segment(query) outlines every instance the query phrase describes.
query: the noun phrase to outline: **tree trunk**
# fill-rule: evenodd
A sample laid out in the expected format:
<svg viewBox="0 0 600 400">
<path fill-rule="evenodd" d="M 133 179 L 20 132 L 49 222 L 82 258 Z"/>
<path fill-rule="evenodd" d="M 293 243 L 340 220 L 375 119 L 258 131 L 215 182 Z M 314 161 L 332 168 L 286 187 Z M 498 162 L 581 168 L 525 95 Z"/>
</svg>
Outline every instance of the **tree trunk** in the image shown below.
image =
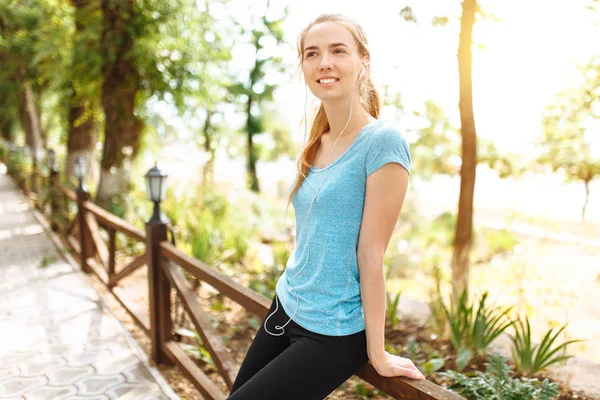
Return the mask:
<svg viewBox="0 0 600 400">
<path fill-rule="evenodd" d="M 10 142 L 12 142 L 12 121 L 7 118 L 1 117 L 0 118 L 0 138 Z"/>
<path fill-rule="evenodd" d="M 463 0 L 462 7 L 461 28 L 458 51 L 458 64 L 460 88 L 460 94 L 459 107 L 461 119 L 462 152 L 461 181 L 452 263 L 452 287 L 456 300 L 463 291 L 468 290 L 469 272 L 469 259 L 472 243 L 473 204 L 477 157 L 476 150 L 476 132 L 473 111 L 472 86 L 472 33 L 475 20 L 476 0 Z"/>
<path fill-rule="evenodd" d="M 585 190 L 585 201 L 582 210 L 581 219 L 583 223 L 585 220 L 585 216 L 586 210 L 589 200 L 589 193 L 590 195 L 589 184 L 590 180 L 584 180 Z"/>
<path fill-rule="evenodd" d="M 212 131 L 211 118 L 214 113 L 211 109 L 207 109 L 207 114 L 203 131 L 204 141 L 204 149 L 207 159 L 206 163 L 203 169 L 203 186 L 208 186 L 214 184 L 214 166 L 215 152 L 212 146 Z"/>
<path fill-rule="evenodd" d="M 101 165 L 101 174 L 96 199 L 100 205 L 107 205 L 112 197 L 126 194 L 129 189 L 130 178 L 128 164 L 136 156 L 139 149 L 143 122 L 134 114 L 135 108 L 135 99 L 140 87 L 140 76 L 137 70 L 132 52 L 134 45 L 134 39 L 132 35 L 130 26 L 136 12 L 133 0 L 102 0 L 103 21 L 102 48 L 104 62 L 102 70 L 103 79 L 102 98 L 102 104 L 105 114 L 104 143 Z M 120 175 L 115 178 L 110 175 Z"/>
<path fill-rule="evenodd" d="M 21 122 L 25 133 L 26 144 L 30 147 L 32 154 L 40 147 L 41 138 L 38 114 L 33 97 L 33 92 L 29 83 L 24 82 L 19 94 L 19 110 Z"/>
<path fill-rule="evenodd" d="M 94 154 L 94 150 L 97 139 L 97 134 L 98 126 L 96 121 L 95 114 L 92 110 L 89 110 L 89 103 L 80 98 L 71 100 L 73 102 L 69 108 L 69 131 L 67 143 L 67 159 L 65 169 L 65 177 L 68 178 L 74 175 L 73 164 L 76 158 L 80 156 L 86 160 L 88 167 L 87 176 L 93 180 L 97 179 L 96 169 L 98 168 Z M 80 105 L 75 105 L 75 103 L 80 103 Z"/>
<path fill-rule="evenodd" d="M 252 95 L 248 95 L 247 108 L 247 130 L 246 128 L 247 136 L 248 162 L 247 167 L 248 178 L 250 185 L 250 190 L 258 193 L 260 190 L 259 183 L 256 171 L 256 162 L 257 160 L 256 151 L 253 144 L 253 137 L 255 128 L 255 124 L 253 121 L 253 114 L 252 116 L 251 111 L 253 100 Z"/>
<path fill-rule="evenodd" d="M 98 178 L 98 167 L 94 151 L 98 133 L 98 109 L 100 100 L 81 93 L 82 82 L 72 82 L 71 87 L 68 115 L 69 130 L 67 144 L 67 159 L 64 171 L 67 179 L 73 176 L 74 171 L 73 166 L 74 160 L 81 155 L 86 161 L 88 166 L 87 177 L 95 182 Z M 71 4 L 75 9 L 75 44 L 73 54 L 72 71 L 76 72 L 81 69 L 81 65 L 86 65 L 90 63 L 85 59 L 86 55 L 84 49 L 95 49 L 98 45 L 98 37 L 90 38 L 89 32 L 85 33 L 89 23 L 91 13 L 98 11 L 99 2 L 91 0 L 71 0 Z M 72 79 L 78 81 L 79 77 L 75 75 Z M 92 29 L 88 26 L 87 29 Z"/>
</svg>

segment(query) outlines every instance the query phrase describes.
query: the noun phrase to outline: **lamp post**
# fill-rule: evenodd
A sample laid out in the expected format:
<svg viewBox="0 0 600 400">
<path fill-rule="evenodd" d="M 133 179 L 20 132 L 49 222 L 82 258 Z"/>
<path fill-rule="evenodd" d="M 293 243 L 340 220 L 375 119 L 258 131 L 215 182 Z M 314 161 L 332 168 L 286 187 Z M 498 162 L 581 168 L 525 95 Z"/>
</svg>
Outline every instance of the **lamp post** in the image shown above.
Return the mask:
<svg viewBox="0 0 600 400">
<path fill-rule="evenodd" d="M 161 171 L 156 165 L 145 174 L 148 198 L 154 203 L 153 215 L 146 224 L 146 243 L 148 267 L 148 276 L 150 307 L 151 358 L 156 364 L 169 363 L 169 359 L 162 349 L 163 344 L 170 340 L 173 324 L 170 313 L 171 306 L 170 293 L 170 284 L 161 269 L 160 243 L 167 240 L 167 227 L 168 219 L 162 215 L 159 203 L 165 199 L 167 174 Z"/>
<path fill-rule="evenodd" d="M 59 221 L 61 213 L 59 197 L 60 193 L 59 184 L 58 167 L 56 161 L 56 152 L 52 149 L 47 150 L 47 158 L 49 173 L 49 184 L 48 199 L 50 206 L 50 221 L 51 229 L 56 232 L 60 229 Z"/>
<path fill-rule="evenodd" d="M 53 171 L 57 171 L 56 158 L 56 153 L 53 149 L 49 149 L 47 152 L 47 158 L 48 168 L 51 174 Z"/>
<path fill-rule="evenodd" d="M 89 200 L 89 194 L 85 185 L 84 180 L 86 174 L 87 166 L 85 159 L 79 155 L 74 162 L 73 166 L 75 175 L 79 182 L 77 190 L 77 200 L 79 224 L 80 248 L 80 256 L 81 268 L 83 272 L 87 273 L 91 272 L 91 270 L 87 263 L 87 259 L 88 255 L 92 255 L 93 253 L 91 246 L 91 242 L 89 242 L 88 233 L 86 222 L 86 213 L 84 203 Z"/>
<path fill-rule="evenodd" d="M 160 212 L 160 202 L 164 201 L 166 193 L 166 179 L 168 175 L 161 171 L 156 165 L 148 171 L 145 176 L 147 187 L 147 193 L 148 199 L 154 203 L 153 215 L 152 216 L 148 223 L 168 223 L 168 219 Z"/>
<path fill-rule="evenodd" d="M 74 174 L 77 179 L 79 184 L 78 191 L 87 191 L 85 187 L 84 179 L 86 175 L 87 169 L 87 164 L 84 158 L 79 155 L 74 162 L 73 166 L 74 170 Z"/>
</svg>

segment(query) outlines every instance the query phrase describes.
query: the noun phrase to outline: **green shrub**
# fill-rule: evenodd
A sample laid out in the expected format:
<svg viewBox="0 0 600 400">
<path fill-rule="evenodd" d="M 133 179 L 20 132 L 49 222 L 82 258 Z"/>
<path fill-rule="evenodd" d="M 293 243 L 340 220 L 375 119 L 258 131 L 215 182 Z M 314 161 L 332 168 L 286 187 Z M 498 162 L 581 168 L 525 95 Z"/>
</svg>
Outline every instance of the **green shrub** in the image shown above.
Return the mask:
<svg viewBox="0 0 600 400">
<path fill-rule="evenodd" d="M 518 371 L 527 376 L 532 376 L 543 369 L 556 363 L 569 359 L 574 356 L 565 354 L 567 348 L 571 343 L 581 342 L 581 340 L 573 340 L 565 342 L 559 344 L 557 339 L 561 332 L 566 328 L 566 324 L 554 332 L 555 328 L 551 328 L 544 336 L 540 344 L 532 344 L 531 329 L 528 317 L 525 317 L 525 322 L 520 318 L 515 321 L 514 326 L 515 335 L 510 335 L 512 342 L 512 352 L 513 360 Z"/>
<path fill-rule="evenodd" d="M 386 300 L 387 304 L 386 311 L 386 319 L 390 327 L 393 328 L 397 325 L 399 321 L 398 310 L 398 306 L 401 295 L 401 292 L 398 292 L 394 297 L 388 292 L 386 290 Z"/>
<path fill-rule="evenodd" d="M 486 369 L 485 373 L 477 371 L 474 376 L 469 377 L 454 371 L 450 371 L 439 374 L 450 378 L 454 383 L 449 388 L 469 400 L 550 400 L 556 398 L 559 394 L 557 383 L 551 383 L 546 379 L 541 383 L 536 379 L 519 379 L 511 377 L 511 370 L 507 363 L 505 358 L 498 354 L 490 354 L 490 362 L 486 364 Z"/>
<path fill-rule="evenodd" d="M 402 349 L 402 355 L 410 359 L 424 375 L 428 375 L 437 371 L 443 367 L 445 363 L 444 358 L 430 344 L 426 343 L 421 346 L 416 340 L 414 336 L 410 336 L 406 344 Z M 395 350 L 392 354 L 396 354 Z"/>
<path fill-rule="evenodd" d="M 512 251 L 516 244 L 518 244 L 518 240 L 512 233 L 505 229 L 501 230 L 487 230 L 485 234 L 489 248 L 491 258 L 492 257 L 499 254 L 507 252 Z"/>
<path fill-rule="evenodd" d="M 506 308 L 489 306 L 485 303 L 489 293 L 485 292 L 474 304 L 469 304 L 466 291 L 463 291 L 461 297 L 456 301 L 452 301 L 449 307 L 442 303 L 443 308 L 450 328 L 450 339 L 461 360 L 459 370 L 467 364 L 470 358 L 470 351 L 479 356 L 485 355 L 490 344 L 513 323 L 508 317 L 511 307 Z M 466 358 L 466 363 L 462 363 Z"/>
</svg>

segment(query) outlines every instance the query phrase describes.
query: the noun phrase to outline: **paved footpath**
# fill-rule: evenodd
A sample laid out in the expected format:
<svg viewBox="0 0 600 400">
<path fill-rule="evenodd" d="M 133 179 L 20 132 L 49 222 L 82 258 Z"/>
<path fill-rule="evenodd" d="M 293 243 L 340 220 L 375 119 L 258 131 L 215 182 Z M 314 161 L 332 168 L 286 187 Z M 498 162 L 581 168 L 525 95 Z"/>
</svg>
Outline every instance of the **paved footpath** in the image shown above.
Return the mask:
<svg viewBox="0 0 600 400">
<path fill-rule="evenodd" d="M 3 173 L 4 166 L 0 163 L 0 399 L 20 400 L 55 399 L 135 400 L 178 399 L 158 371 L 148 365 L 147 358 L 118 320 L 110 313 L 85 275 L 63 260 L 58 254 L 49 236 L 34 216 L 27 203 L 10 178 Z"/>
</svg>

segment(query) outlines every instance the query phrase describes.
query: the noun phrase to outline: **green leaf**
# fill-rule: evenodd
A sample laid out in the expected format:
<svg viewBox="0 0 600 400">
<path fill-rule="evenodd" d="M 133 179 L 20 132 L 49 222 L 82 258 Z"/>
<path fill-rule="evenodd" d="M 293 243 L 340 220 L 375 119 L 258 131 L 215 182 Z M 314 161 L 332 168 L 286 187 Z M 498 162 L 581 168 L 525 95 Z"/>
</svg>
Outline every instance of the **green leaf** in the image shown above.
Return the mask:
<svg viewBox="0 0 600 400">
<path fill-rule="evenodd" d="M 468 364 L 471 360 L 473 355 L 473 353 L 470 349 L 466 348 L 461 348 L 458 352 L 456 359 L 456 363 L 458 371 L 462 371 Z"/>
<path fill-rule="evenodd" d="M 435 358 L 429 360 L 421 365 L 421 368 L 420 368 L 424 375 L 427 375 L 433 373 L 437 371 L 443 367 L 446 361 L 442 358 Z"/>
</svg>

